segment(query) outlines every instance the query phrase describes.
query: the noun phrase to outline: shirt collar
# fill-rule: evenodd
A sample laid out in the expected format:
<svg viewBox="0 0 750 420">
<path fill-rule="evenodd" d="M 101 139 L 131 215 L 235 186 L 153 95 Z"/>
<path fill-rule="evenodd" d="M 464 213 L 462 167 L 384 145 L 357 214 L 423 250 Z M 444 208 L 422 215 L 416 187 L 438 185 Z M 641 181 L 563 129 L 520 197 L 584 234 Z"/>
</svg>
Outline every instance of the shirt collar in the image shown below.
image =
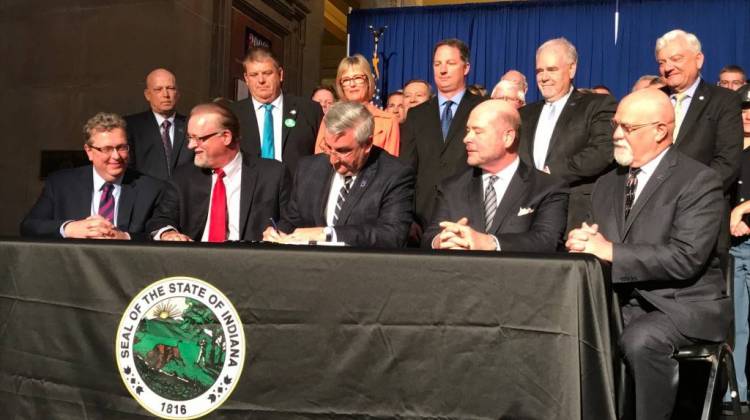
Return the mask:
<svg viewBox="0 0 750 420">
<path fill-rule="evenodd" d="M 222 169 L 224 170 L 225 176 L 230 178 L 235 176 L 240 170 L 242 163 L 242 153 L 238 152 L 234 158 L 226 165 Z"/>
<path fill-rule="evenodd" d="M 648 177 L 650 177 L 656 169 L 666 153 L 670 149 L 671 145 L 664 150 L 658 155 L 650 161 L 640 167 L 642 174 Z"/>
<path fill-rule="evenodd" d="M 545 104 L 548 105 L 556 105 L 560 104 L 564 105 L 567 101 L 574 89 L 573 85 L 572 84 L 567 94 L 557 100 L 552 102 L 547 102 L 545 99 Z"/>
<path fill-rule="evenodd" d="M 92 165 L 93 177 L 93 183 L 94 191 L 101 191 L 103 185 L 108 182 L 103 179 Z M 111 183 L 117 187 L 121 185 L 124 174 L 112 181 Z"/>
<path fill-rule="evenodd" d="M 459 105 L 466 91 L 467 90 L 463 89 L 452 97 L 448 98 L 444 96 L 440 93 L 438 91 L 438 95 L 439 107 L 442 108 L 446 101 L 450 100 L 456 104 Z"/>
<path fill-rule="evenodd" d="M 171 113 L 173 114 L 168 118 L 166 118 L 162 115 L 158 113 L 152 111 L 152 112 L 156 118 L 157 124 L 160 128 L 161 126 L 165 120 L 169 121 L 171 125 L 175 125 L 174 124 L 175 113 Z"/>
<path fill-rule="evenodd" d="M 688 98 L 692 98 L 694 95 L 701 80 L 701 77 L 699 76 L 688 89 L 684 92 Z M 671 93 L 670 98 L 675 98 L 677 94 L 678 93 L 675 92 Z"/>
<path fill-rule="evenodd" d="M 498 176 L 499 179 L 510 180 L 515 173 L 519 165 L 519 159 L 517 156 L 511 163 L 497 173 L 492 173 L 488 171 L 483 170 L 482 178 L 488 178 L 493 175 Z"/>
<path fill-rule="evenodd" d="M 278 97 L 269 103 L 274 106 L 274 108 L 282 109 L 283 103 L 283 93 L 280 93 Z M 252 101 L 254 106 L 254 109 L 259 110 L 260 110 L 263 105 L 265 105 L 265 103 L 257 101 L 254 97 L 251 96 Z"/>
</svg>

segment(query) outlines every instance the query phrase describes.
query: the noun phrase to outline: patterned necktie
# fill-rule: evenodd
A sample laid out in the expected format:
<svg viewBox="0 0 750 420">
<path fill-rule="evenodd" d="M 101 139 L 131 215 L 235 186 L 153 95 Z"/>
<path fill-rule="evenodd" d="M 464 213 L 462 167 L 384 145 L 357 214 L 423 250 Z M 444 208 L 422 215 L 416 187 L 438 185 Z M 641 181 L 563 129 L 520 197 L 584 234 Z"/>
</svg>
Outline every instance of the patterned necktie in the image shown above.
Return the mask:
<svg viewBox="0 0 750 420">
<path fill-rule="evenodd" d="M 641 172 L 641 168 L 630 168 L 626 182 L 625 191 L 625 218 L 627 219 L 634 203 L 635 199 L 635 194 L 638 182 L 637 175 Z"/>
<path fill-rule="evenodd" d="M 167 172 L 168 176 L 171 176 L 171 160 L 173 148 L 170 136 L 170 130 L 171 124 L 168 120 L 164 120 L 161 126 L 161 136 L 165 154 L 166 160 Z"/>
<path fill-rule="evenodd" d="M 223 169 L 215 169 L 216 179 L 213 189 L 210 206 L 210 217 L 208 242 L 224 242 L 227 238 L 227 212 L 226 189 L 223 179 L 225 176 Z"/>
<path fill-rule="evenodd" d="M 353 178 L 352 176 L 344 176 L 344 184 L 340 190 L 336 204 L 332 221 L 332 225 L 336 225 L 343 205 L 349 193 L 352 184 Z"/>
<path fill-rule="evenodd" d="M 105 183 L 102 188 L 100 197 L 98 214 L 109 221 L 114 224 L 114 216 L 115 202 L 113 194 L 114 187 L 112 183 Z"/>
<path fill-rule="evenodd" d="M 261 151 L 261 157 L 267 159 L 274 159 L 275 152 L 274 149 L 274 128 L 272 111 L 274 106 L 271 103 L 262 105 L 265 110 L 264 126 Z"/>
<path fill-rule="evenodd" d="M 485 232 L 489 232 L 493 222 L 497 208 L 497 199 L 496 192 L 494 186 L 498 179 L 497 175 L 490 176 L 485 190 L 484 197 L 485 217 L 486 223 L 486 227 Z"/>
<path fill-rule="evenodd" d="M 454 102 L 449 100 L 444 103 L 444 109 L 442 113 L 441 120 L 441 126 L 444 142 L 447 138 L 447 135 L 453 118 L 452 107 Z"/>
<path fill-rule="evenodd" d="M 675 115 L 675 126 L 673 138 L 673 142 L 677 142 L 676 141 L 684 116 L 686 110 L 683 110 L 684 101 L 687 97 L 687 92 L 682 92 L 674 95 L 675 101 L 674 107 Z"/>
</svg>

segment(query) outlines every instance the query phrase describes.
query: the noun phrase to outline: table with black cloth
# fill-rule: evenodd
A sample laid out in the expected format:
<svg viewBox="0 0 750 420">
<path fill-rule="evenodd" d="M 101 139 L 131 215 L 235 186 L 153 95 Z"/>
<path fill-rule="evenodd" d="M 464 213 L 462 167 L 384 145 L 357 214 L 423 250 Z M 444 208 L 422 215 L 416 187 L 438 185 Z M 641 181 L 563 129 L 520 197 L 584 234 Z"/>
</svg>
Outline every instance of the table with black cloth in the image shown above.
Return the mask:
<svg viewBox="0 0 750 420">
<path fill-rule="evenodd" d="M 0 244 L 0 417 L 41 419 L 134 418 L 149 416 L 128 393 L 116 368 L 114 346 L 119 319 L 132 298 L 147 285 L 170 276 L 189 276 L 205 280 L 224 292 L 240 313 L 247 342 L 247 357 L 241 379 L 229 400 L 209 417 L 270 419 L 313 418 L 608 419 L 616 418 L 607 279 L 599 262 L 592 257 L 567 255 L 500 255 L 488 253 L 400 251 L 388 252 L 344 248 L 271 246 L 267 245 L 142 244 L 96 241 L 37 242 L 9 239 Z"/>
</svg>

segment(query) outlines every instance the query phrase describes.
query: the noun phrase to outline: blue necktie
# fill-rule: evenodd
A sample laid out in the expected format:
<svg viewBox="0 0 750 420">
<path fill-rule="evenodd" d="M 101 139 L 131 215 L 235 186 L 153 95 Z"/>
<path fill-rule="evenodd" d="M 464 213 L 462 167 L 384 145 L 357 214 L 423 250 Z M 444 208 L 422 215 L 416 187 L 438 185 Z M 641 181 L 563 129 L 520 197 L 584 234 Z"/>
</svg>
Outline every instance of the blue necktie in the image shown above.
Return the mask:
<svg viewBox="0 0 750 420">
<path fill-rule="evenodd" d="M 274 159 L 274 132 L 272 110 L 274 105 L 270 104 L 262 105 L 265 110 L 264 128 L 262 140 L 261 153 L 261 157 L 267 159 Z"/>
<path fill-rule="evenodd" d="M 447 138 L 447 136 L 453 117 L 452 109 L 453 101 L 449 100 L 444 103 L 444 109 L 441 118 L 441 126 L 444 142 Z"/>
</svg>

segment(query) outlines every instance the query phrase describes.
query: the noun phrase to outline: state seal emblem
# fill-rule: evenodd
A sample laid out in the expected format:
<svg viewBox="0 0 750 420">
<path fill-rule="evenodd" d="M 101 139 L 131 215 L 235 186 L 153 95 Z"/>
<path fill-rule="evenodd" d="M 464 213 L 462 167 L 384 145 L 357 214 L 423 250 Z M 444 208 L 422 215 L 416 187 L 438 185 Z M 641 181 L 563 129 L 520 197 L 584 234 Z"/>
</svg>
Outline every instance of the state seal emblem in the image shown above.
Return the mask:
<svg viewBox="0 0 750 420">
<path fill-rule="evenodd" d="M 225 402 L 237 384 L 243 369 L 246 350 L 242 323 L 234 307 L 224 294 L 207 282 L 189 277 L 170 277 L 156 282 L 145 288 L 133 298 L 123 315 L 118 328 L 115 347 L 117 366 L 126 388 L 142 407 L 156 416 L 171 419 L 190 419 L 206 415 Z"/>
</svg>

